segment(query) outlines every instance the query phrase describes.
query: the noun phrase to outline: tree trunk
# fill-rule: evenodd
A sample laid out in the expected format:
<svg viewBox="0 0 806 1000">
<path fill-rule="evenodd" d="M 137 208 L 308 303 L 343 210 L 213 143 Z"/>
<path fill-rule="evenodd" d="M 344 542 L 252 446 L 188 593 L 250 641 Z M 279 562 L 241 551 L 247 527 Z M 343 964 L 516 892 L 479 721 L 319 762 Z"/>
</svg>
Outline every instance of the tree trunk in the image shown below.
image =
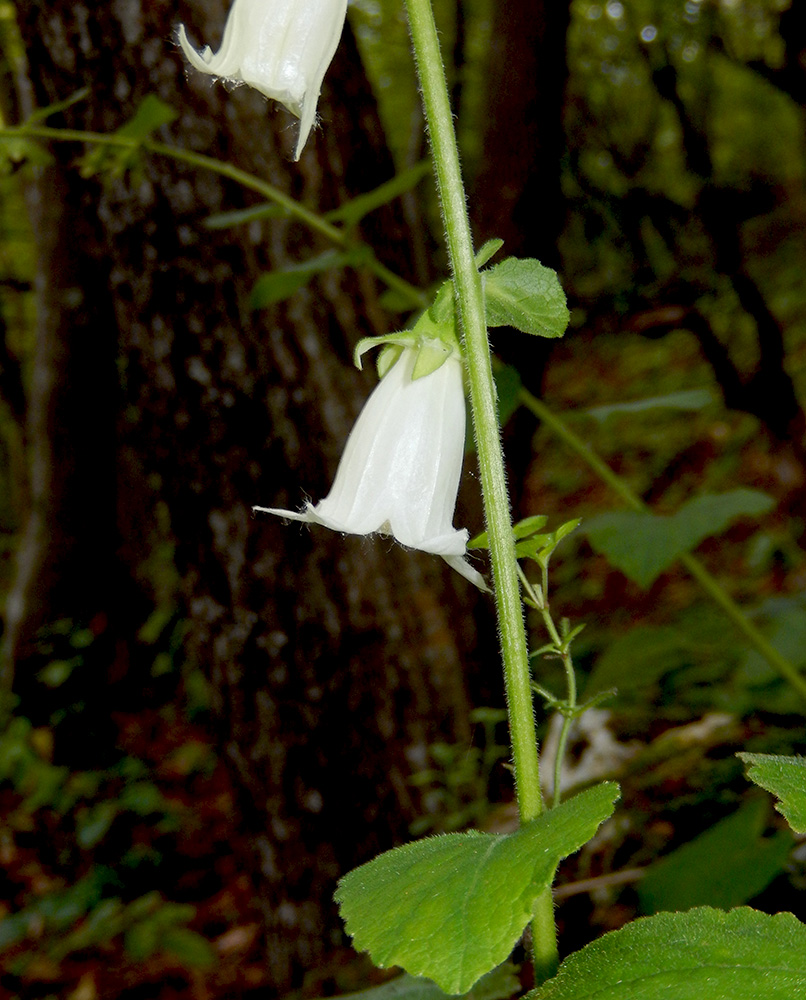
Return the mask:
<svg viewBox="0 0 806 1000">
<path fill-rule="evenodd" d="M 29 513 L 40 547 L 14 592 L 22 603 L 15 628 L 18 668 L 31 631 L 49 615 L 94 622 L 117 650 L 111 687 L 108 660 L 98 658 L 95 683 L 108 717 L 109 699 L 142 700 L 148 664 L 135 636 L 151 609 L 177 606 L 186 623 L 185 658 L 200 665 L 212 682 L 222 743 L 242 789 L 242 820 L 253 835 L 255 855 L 243 862 L 255 876 L 266 924 L 266 954 L 275 988 L 286 991 L 331 945 L 338 922 L 330 897 L 340 873 L 401 838 L 421 806 L 406 779 L 424 762 L 429 741 L 468 739 L 466 674 L 493 655 L 494 632 L 476 594 L 437 560 L 379 540 L 351 538 L 250 516 L 251 504 L 293 507 L 327 493 L 347 433 L 374 379 L 350 367 L 356 339 L 386 330 L 374 280 L 364 273 L 330 272 L 276 307 L 253 313 L 247 303 L 258 274 L 322 252 L 326 244 L 287 218 L 225 231 L 204 229 L 207 215 L 256 201 L 230 182 L 168 159 L 149 158 L 125 179 L 83 180 L 74 166 L 81 146 L 53 143 L 54 166 L 29 182 L 29 199 L 50 210 L 33 219 L 39 238 L 39 342 L 43 353 L 57 345 L 63 359 L 38 358 L 29 391 L 31 455 L 45 454 L 47 485 L 32 488 L 51 497 L 45 520 L 35 508 Z M 392 176 L 391 163 L 349 31 L 330 71 L 320 109 L 323 127 L 315 131 L 299 164 L 288 162 L 294 135 L 288 116 L 245 87 L 232 92 L 185 68 L 180 53 L 168 42 L 180 19 L 196 41 L 217 45 L 227 12 L 222 2 L 88 4 L 79 0 L 24 3 L 18 13 L 29 69 L 17 92 L 22 116 L 27 85 L 39 107 L 65 98 L 86 84 L 91 94 L 50 123 L 102 131 L 119 128 L 149 91 L 181 112 L 165 140 L 232 161 L 323 210 Z M 373 221 L 389 265 L 404 270 L 412 256 L 395 210 L 387 209 Z M 157 561 L 158 546 L 173 547 L 175 568 Z M 36 406 L 59 417 L 34 421 Z M 36 389 L 40 373 L 52 382 Z"/>
</svg>

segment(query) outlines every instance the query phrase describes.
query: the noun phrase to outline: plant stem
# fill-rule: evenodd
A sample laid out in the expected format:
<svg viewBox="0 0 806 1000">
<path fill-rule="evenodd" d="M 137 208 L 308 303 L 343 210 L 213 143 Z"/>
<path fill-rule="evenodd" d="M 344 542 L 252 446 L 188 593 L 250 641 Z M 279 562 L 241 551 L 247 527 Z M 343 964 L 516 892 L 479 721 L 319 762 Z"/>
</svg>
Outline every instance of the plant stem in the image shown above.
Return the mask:
<svg viewBox="0 0 806 1000">
<path fill-rule="evenodd" d="M 406 0 L 409 25 L 422 93 L 450 259 L 469 378 L 471 403 L 492 566 L 506 689 L 518 805 L 522 823 L 535 818 L 543 811 L 527 645 L 496 405 L 481 279 L 476 266 L 454 127 L 437 34 L 430 0 Z M 538 982 L 546 981 L 557 969 L 557 943 L 550 889 L 538 901 L 532 926 L 535 969 Z"/>
<path fill-rule="evenodd" d="M 736 627 L 774 669 L 806 700 L 806 678 L 772 644 L 761 631 L 741 609 L 718 581 L 692 553 L 682 553 L 680 560 L 689 573 L 724 612 Z M 521 389 L 520 402 L 558 435 L 631 509 L 637 512 L 651 512 L 651 508 L 636 495 L 622 478 L 617 475 L 561 418 L 554 413 L 539 399 L 525 389 Z"/>
<path fill-rule="evenodd" d="M 554 781 L 551 808 L 556 808 L 561 802 L 561 777 L 562 763 L 571 727 L 576 716 L 573 711 L 577 704 L 577 691 L 576 680 L 569 643 L 564 642 L 553 620 L 548 601 L 548 561 L 542 563 L 542 587 L 535 589 L 520 566 L 518 572 L 525 593 L 524 603 L 538 611 L 543 619 L 544 626 L 553 644 L 551 652 L 560 657 L 566 674 L 567 696 L 564 707 L 567 711 L 562 710 L 563 722 L 554 759 Z"/>
</svg>

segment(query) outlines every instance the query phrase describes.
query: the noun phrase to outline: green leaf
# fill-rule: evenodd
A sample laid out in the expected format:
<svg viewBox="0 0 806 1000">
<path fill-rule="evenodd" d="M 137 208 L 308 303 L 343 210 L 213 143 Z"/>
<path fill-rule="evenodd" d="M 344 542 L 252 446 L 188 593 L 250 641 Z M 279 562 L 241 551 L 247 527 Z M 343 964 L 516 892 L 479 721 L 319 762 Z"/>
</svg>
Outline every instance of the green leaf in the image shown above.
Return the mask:
<svg viewBox="0 0 806 1000">
<path fill-rule="evenodd" d="M 79 89 L 65 99 L 42 108 L 37 109 L 26 119 L 26 124 L 41 124 L 54 115 L 62 113 L 75 104 L 87 99 L 91 93 L 91 88 L 84 87 Z"/>
<path fill-rule="evenodd" d="M 115 134 L 141 140 L 149 138 L 154 131 L 163 126 L 172 123 L 178 116 L 178 112 L 154 94 L 149 94 L 140 103 L 133 117 L 117 130 Z"/>
<path fill-rule="evenodd" d="M 7 174 L 18 165 L 25 163 L 35 166 L 46 166 L 53 162 L 53 157 L 46 148 L 37 141 L 29 138 L 20 132 L 0 136 L 0 173 Z"/>
<path fill-rule="evenodd" d="M 491 327 L 508 325 L 527 333 L 552 338 L 562 337 L 570 319 L 565 296 L 556 273 L 533 259 L 510 258 L 482 273 L 485 295 L 487 323 Z"/>
<path fill-rule="evenodd" d="M 260 276 L 253 287 L 250 299 L 250 307 L 254 310 L 261 309 L 291 296 L 298 290 L 308 284 L 315 275 L 325 271 L 351 266 L 359 266 L 366 258 L 366 247 L 345 252 L 331 250 L 287 269 L 268 272 Z"/>
<path fill-rule="evenodd" d="M 806 758 L 741 752 L 736 755 L 747 765 L 747 777 L 756 784 L 775 795 L 779 800 L 774 806 L 786 819 L 792 829 L 797 833 L 802 834 L 806 833 Z"/>
<path fill-rule="evenodd" d="M 585 688 L 585 696 L 616 687 L 621 692 L 652 686 L 666 674 L 688 662 L 690 645 L 682 633 L 676 629 L 666 626 L 657 627 L 638 625 L 608 645 L 595 662 Z"/>
<path fill-rule="evenodd" d="M 494 238 L 485 242 L 481 248 L 475 255 L 474 261 L 477 268 L 483 267 L 504 245 L 504 241 L 499 238 Z"/>
<path fill-rule="evenodd" d="M 664 913 L 633 921 L 620 930 L 605 935 L 564 960 L 556 977 L 528 995 L 529 1000 L 793 1000 L 806 995 L 806 927 L 788 912 L 772 916 L 744 907 L 727 913 L 706 907 L 677 914 Z"/>
<path fill-rule="evenodd" d="M 806 610 L 800 600 L 787 597 L 775 597 L 765 601 L 757 608 L 757 615 L 764 623 L 769 639 L 776 650 L 798 668 L 806 665 Z M 779 676 L 764 657 L 755 649 L 748 649 L 745 654 L 740 669 L 740 675 L 751 687 L 757 689 L 778 680 Z"/>
<path fill-rule="evenodd" d="M 159 950 L 171 954 L 187 967 L 192 968 L 209 968 L 216 963 L 216 953 L 211 945 L 202 935 L 185 927 L 168 927 L 161 936 Z"/>
<path fill-rule="evenodd" d="M 780 831 L 768 839 L 762 837 L 768 817 L 768 800 L 760 798 L 748 802 L 732 814 L 650 867 L 637 887 L 643 913 L 651 913 L 666 910 L 683 910 L 707 904 L 727 909 L 746 902 L 763 891 L 784 868 L 793 845 L 793 837 L 786 831 Z"/>
<path fill-rule="evenodd" d="M 83 815 L 79 817 L 76 826 L 76 839 L 79 846 L 84 849 L 88 849 L 97 845 L 106 835 L 115 819 L 120 812 L 120 805 L 115 801 L 104 801 L 94 805 Z"/>
<path fill-rule="evenodd" d="M 693 550 L 706 538 L 722 531 L 734 520 L 740 517 L 761 515 L 771 509 L 774 503 L 771 497 L 757 490 L 738 489 L 724 494 L 701 496 L 685 503 L 674 515 L 664 516 L 646 512 L 611 512 L 591 518 L 583 528 L 593 548 L 607 557 L 610 562 L 645 589 L 682 554 Z"/>
<path fill-rule="evenodd" d="M 548 522 L 548 517 L 544 515 L 532 515 L 516 523 L 513 527 L 513 536 L 516 541 L 521 540 L 530 536 L 539 531 Z M 489 547 L 489 542 L 488 533 L 485 531 L 476 536 L 467 543 L 467 549 L 485 549 Z"/>
<path fill-rule="evenodd" d="M 543 566 L 547 565 L 551 555 L 562 540 L 580 525 L 582 519 L 575 519 L 561 525 L 553 532 L 538 535 L 518 541 L 516 545 L 516 558 L 531 558 Z"/>
<path fill-rule="evenodd" d="M 506 959 L 530 920 L 537 897 L 549 886 L 559 860 L 581 847 L 611 813 L 619 789 L 610 783 L 590 788 L 509 835 L 497 835 L 473 832 L 432 837 L 387 852 L 342 877 L 335 896 L 348 931 L 358 949 L 366 950 L 380 967 L 399 965 L 412 975 L 429 977 L 450 995 L 465 992 L 483 975 Z"/>
<path fill-rule="evenodd" d="M 365 216 L 396 199 L 418 185 L 431 171 L 431 160 L 425 159 L 400 173 L 371 191 L 360 195 L 328 213 L 325 217 L 329 223 L 342 223 L 348 228 L 357 225 Z"/>
<path fill-rule="evenodd" d="M 445 1000 L 447 995 L 432 981 L 423 977 L 414 977 L 405 973 L 379 986 L 340 996 L 335 1000 Z M 511 962 L 505 962 L 480 979 L 469 992 L 462 995 L 469 1000 L 505 1000 L 521 990 L 520 981 L 516 973 L 516 968 Z"/>
<path fill-rule="evenodd" d="M 154 94 L 149 94 L 140 102 L 134 115 L 112 135 L 132 140 L 131 144 L 116 146 L 99 145 L 87 151 L 80 160 L 82 177 L 88 177 L 98 174 L 106 174 L 113 178 L 122 177 L 126 172 L 136 170 L 140 167 L 142 154 L 141 143 L 150 138 L 153 132 L 159 128 L 172 122 L 178 117 L 178 113 Z"/>
<path fill-rule="evenodd" d="M 528 537 L 540 531 L 548 521 L 548 517 L 544 515 L 533 515 L 525 518 L 515 524 L 513 528 L 513 535 L 516 540 L 520 540 Z"/>
<path fill-rule="evenodd" d="M 587 410 L 587 415 L 600 422 L 607 420 L 610 416 L 623 414 L 642 413 L 657 409 L 670 409 L 690 412 L 701 410 L 715 401 L 716 397 L 715 393 L 709 389 L 693 389 L 637 400 L 629 401 L 601 406 Z"/>
<path fill-rule="evenodd" d="M 206 228 L 215 230 L 228 228 L 273 218 L 283 218 L 288 216 L 288 211 L 281 206 L 268 202 L 246 208 L 217 213 L 206 218 L 203 223 Z"/>
</svg>

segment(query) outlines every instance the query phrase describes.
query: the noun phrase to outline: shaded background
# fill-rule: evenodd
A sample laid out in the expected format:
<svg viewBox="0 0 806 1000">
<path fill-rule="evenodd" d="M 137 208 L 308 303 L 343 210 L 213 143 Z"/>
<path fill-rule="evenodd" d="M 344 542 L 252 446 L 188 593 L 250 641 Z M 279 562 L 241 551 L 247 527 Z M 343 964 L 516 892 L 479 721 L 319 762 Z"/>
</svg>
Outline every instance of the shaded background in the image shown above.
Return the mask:
<svg viewBox="0 0 806 1000">
<path fill-rule="evenodd" d="M 5 605 L 0 667 L 11 716 L 3 740 L 2 986 L 13 995 L 156 996 L 231 996 L 302 991 L 308 996 L 358 987 L 365 969 L 349 958 L 331 896 L 340 873 L 416 832 L 473 822 L 510 823 L 508 772 L 500 758 L 502 693 L 491 605 L 437 561 L 376 540 L 345 538 L 249 516 L 252 503 L 291 507 L 327 492 L 344 439 L 374 380 L 348 364 L 356 340 L 408 322 L 362 268 L 324 271 L 288 298 L 256 311 L 249 300 L 257 278 L 327 251 L 327 241 L 282 216 L 214 229 L 205 220 L 258 202 L 236 183 L 165 157 L 86 161 L 84 145 L 62 142 L 9 151 L 4 174 L 0 250 L 0 589 Z M 506 251 L 559 267 L 572 307 L 572 328 L 559 345 L 497 330 L 494 348 L 662 513 L 698 493 L 759 486 L 776 500 L 773 513 L 705 544 L 703 556 L 799 665 L 804 660 L 804 306 L 804 21 L 795 8 L 772 2 L 437 2 L 478 242 L 503 236 Z M 89 93 L 47 123 L 101 132 L 119 129 L 152 94 L 178 112 L 158 138 L 235 163 L 323 213 L 417 163 L 426 153 L 402 12 L 395 4 L 355 3 L 320 101 L 321 124 L 294 165 L 292 118 L 244 87 L 231 92 L 186 69 L 172 40 L 181 20 L 196 43 L 218 44 L 228 5 L 217 2 L 83 3 L 3 3 L 2 119 L 13 124 L 87 86 Z M 698 832 L 741 798 L 730 748 L 798 748 L 801 705 L 680 574 L 667 573 L 647 592 L 607 565 L 582 539 L 568 541 L 553 573 L 558 611 L 590 625 L 577 652 L 583 673 L 621 665 L 612 723 L 622 740 L 644 742 L 719 710 L 729 721 L 686 749 L 654 756 L 626 778 L 623 839 L 580 863 L 595 873 L 642 864 Z M 556 522 L 618 506 L 605 487 L 521 407 L 504 429 L 517 513 L 546 513 Z M 387 266 L 422 287 L 446 273 L 433 187 L 427 180 L 364 219 L 360 233 Z M 641 904 L 629 895 L 606 905 L 575 898 L 560 915 L 567 949 L 634 914 Z M 466 475 L 456 523 L 482 529 L 476 478 Z M 798 882 L 781 875 L 776 902 Z M 682 803 L 671 819 L 662 811 L 672 794 Z"/>
</svg>

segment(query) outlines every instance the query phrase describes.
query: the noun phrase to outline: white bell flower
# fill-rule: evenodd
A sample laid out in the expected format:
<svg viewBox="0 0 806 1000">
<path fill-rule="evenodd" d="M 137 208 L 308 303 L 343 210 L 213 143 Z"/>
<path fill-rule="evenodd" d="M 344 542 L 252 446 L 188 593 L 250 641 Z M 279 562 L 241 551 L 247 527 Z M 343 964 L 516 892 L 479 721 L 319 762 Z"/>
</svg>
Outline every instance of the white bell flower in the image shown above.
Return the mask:
<svg viewBox="0 0 806 1000">
<path fill-rule="evenodd" d="M 220 49 L 214 54 L 208 45 L 199 52 L 189 43 L 184 25 L 178 27 L 178 41 L 189 62 L 199 71 L 236 83 L 246 83 L 270 98 L 279 102 L 300 119 L 300 129 L 294 159 L 298 160 L 316 118 L 316 109 L 323 79 L 340 39 L 346 15 L 347 0 L 234 0 L 226 24 Z"/>
<path fill-rule="evenodd" d="M 468 529 L 457 530 L 452 525 L 464 454 L 466 417 L 464 401 L 462 362 L 454 352 L 439 367 L 422 377 L 412 378 L 419 351 L 407 346 L 370 395 L 348 438 L 330 493 L 316 505 L 308 503 L 302 512 L 260 507 L 252 509 L 324 526 L 340 532 L 364 535 L 377 532 L 393 535 L 402 545 L 442 556 L 449 565 L 482 590 L 488 590 L 482 576 L 466 560 Z"/>
</svg>

